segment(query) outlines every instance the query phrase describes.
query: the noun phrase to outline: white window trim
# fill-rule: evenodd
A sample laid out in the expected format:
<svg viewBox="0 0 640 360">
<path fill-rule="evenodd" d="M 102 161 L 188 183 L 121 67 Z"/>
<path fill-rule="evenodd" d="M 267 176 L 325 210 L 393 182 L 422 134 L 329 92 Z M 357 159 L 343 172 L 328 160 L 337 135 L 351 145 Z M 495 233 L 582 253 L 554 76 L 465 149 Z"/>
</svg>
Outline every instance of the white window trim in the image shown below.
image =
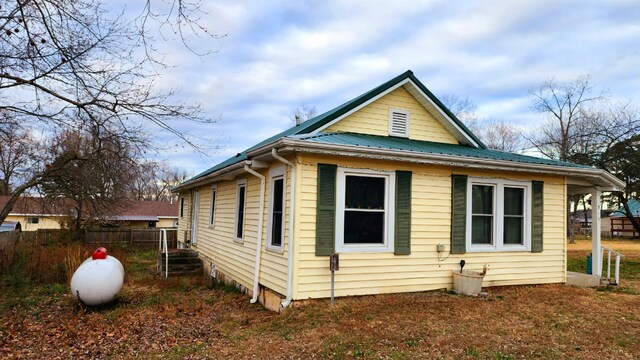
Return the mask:
<svg viewBox="0 0 640 360">
<path fill-rule="evenodd" d="M 466 252 L 490 252 L 531 251 L 531 206 L 532 202 L 531 193 L 531 182 L 500 179 L 476 178 L 469 177 L 467 187 L 466 220 Z M 472 207 L 472 191 L 473 185 L 494 186 L 493 213 L 493 237 L 491 245 L 471 243 Z M 504 224 L 504 187 L 512 187 L 524 189 L 524 219 L 523 233 L 524 244 L 504 244 L 503 234 Z"/>
<path fill-rule="evenodd" d="M 409 138 L 410 128 L 410 111 L 405 109 L 390 108 L 389 111 L 389 135 L 398 137 L 402 137 Z M 392 127 L 393 123 L 393 115 L 394 111 L 396 113 L 401 113 L 406 115 L 406 130 L 405 134 L 399 134 L 394 132 Z"/>
<path fill-rule="evenodd" d="M 246 178 L 236 180 L 236 198 L 235 215 L 235 219 L 233 231 L 233 237 L 234 241 L 241 244 L 244 242 L 244 238 L 246 227 L 246 213 L 247 191 L 247 183 Z M 244 203 L 242 225 L 243 223 L 242 232 L 242 238 L 237 238 L 238 215 L 240 208 L 239 209 L 240 201 L 240 186 L 244 186 L 245 191 L 244 192 Z"/>
<path fill-rule="evenodd" d="M 218 199 L 217 198 L 217 184 L 212 184 L 210 190 L 210 203 L 209 224 L 209 228 L 215 228 L 215 206 Z"/>
<path fill-rule="evenodd" d="M 184 218 L 184 208 L 185 198 L 183 195 L 180 199 L 180 218 Z"/>
<path fill-rule="evenodd" d="M 199 209 L 200 205 L 199 190 L 193 190 L 192 195 L 192 224 L 191 233 L 191 245 L 197 245 L 198 235 Z"/>
<path fill-rule="evenodd" d="M 363 252 L 394 252 L 394 229 L 395 207 L 395 172 L 391 171 L 385 171 L 358 169 L 339 168 L 337 170 L 336 197 L 336 224 L 335 231 L 336 245 L 335 243 L 336 252 L 352 253 Z M 344 244 L 344 224 L 345 202 L 346 178 L 347 175 L 361 176 L 384 177 L 386 182 L 385 187 L 385 209 L 384 240 L 383 244 Z"/>
<path fill-rule="evenodd" d="M 269 199 L 268 213 L 265 249 L 269 251 L 281 254 L 284 254 L 285 232 L 285 219 L 287 190 L 286 186 L 287 186 L 285 174 L 285 166 L 277 166 L 279 167 L 272 168 L 269 173 L 270 178 Z M 275 180 L 283 179 L 283 202 L 282 206 L 283 210 L 282 223 L 282 234 L 281 245 L 279 246 L 272 245 L 271 229 L 273 218 L 274 190 L 273 192 Z"/>
</svg>

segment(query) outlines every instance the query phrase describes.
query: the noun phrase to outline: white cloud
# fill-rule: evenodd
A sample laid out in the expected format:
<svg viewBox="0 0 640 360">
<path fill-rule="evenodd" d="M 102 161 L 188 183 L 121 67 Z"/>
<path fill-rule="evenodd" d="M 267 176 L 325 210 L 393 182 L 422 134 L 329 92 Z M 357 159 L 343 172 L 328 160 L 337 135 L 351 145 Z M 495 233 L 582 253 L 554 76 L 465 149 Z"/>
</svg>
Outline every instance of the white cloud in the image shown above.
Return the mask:
<svg viewBox="0 0 640 360">
<path fill-rule="evenodd" d="M 566 81 L 584 73 L 591 73 L 594 86 L 608 89 L 614 98 L 640 100 L 640 42 L 640 26 L 635 19 L 639 8 L 636 2 L 587 3 L 575 1 L 502 1 L 457 3 L 448 1 L 396 1 L 392 3 L 380 1 L 244 2 L 207 2 L 206 25 L 216 33 L 229 33 L 228 37 L 215 44 L 221 51 L 202 62 L 172 44 L 171 61 L 180 63 L 180 68 L 162 80 L 161 86 L 181 89 L 186 98 L 200 101 L 211 114 L 223 114 L 226 123 L 222 128 L 229 145 L 219 156 L 231 155 L 286 128 L 292 109 L 302 103 L 316 106 L 319 112 L 326 111 L 408 69 L 412 70 L 436 94 L 451 93 L 469 97 L 478 104 L 479 115 L 516 122 L 525 126 L 541 118 L 529 109 L 528 89 L 551 77 Z M 211 165 L 195 158 L 192 167 Z M 180 154 L 180 163 L 189 162 L 189 154 Z"/>
</svg>

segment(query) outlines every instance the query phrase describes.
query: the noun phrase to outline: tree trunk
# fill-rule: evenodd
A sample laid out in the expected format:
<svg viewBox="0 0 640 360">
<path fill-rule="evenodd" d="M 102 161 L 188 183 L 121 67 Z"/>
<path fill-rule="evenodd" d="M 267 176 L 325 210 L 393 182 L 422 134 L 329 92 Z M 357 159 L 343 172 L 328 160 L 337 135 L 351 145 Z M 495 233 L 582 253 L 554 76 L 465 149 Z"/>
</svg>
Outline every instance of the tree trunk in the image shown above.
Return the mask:
<svg viewBox="0 0 640 360">
<path fill-rule="evenodd" d="M 568 203 L 569 207 L 568 208 L 567 220 L 569 232 L 569 243 L 574 245 L 575 241 L 575 215 L 577 208 L 578 200 L 575 195 L 570 195 Z M 571 204 L 573 204 L 573 212 L 571 209 Z"/>
<path fill-rule="evenodd" d="M 583 204 L 583 218 L 585 226 L 587 226 L 589 222 L 588 221 L 587 204 L 586 197 L 583 193 L 583 195 L 581 195 L 581 200 Z M 592 237 L 593 235 L 593 218 L 592 220 Z M 586 231 L 585 234 L 586 236 Z"/>
<path fill-rule="evenodd" d="M 628 200 L 626 196 L 622 193 L 619 193 L 618 196 L 621 201 L 626 213 L 627 219 L 629 219 L 635 230 L 640 234 L 640 224 L 637 219 L 631 211 L 628 204 Z"/>
</svg>

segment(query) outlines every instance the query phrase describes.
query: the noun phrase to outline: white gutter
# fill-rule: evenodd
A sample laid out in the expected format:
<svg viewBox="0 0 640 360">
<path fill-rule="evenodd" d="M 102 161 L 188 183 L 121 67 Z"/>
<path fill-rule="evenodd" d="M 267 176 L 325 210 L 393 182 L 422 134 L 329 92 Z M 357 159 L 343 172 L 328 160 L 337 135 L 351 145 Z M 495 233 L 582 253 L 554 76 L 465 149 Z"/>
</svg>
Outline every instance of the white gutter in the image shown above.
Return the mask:
<svg viewBox="0 0 640 360">
<path fill-rule="evenodd" d="M 223 176 L 231 176 L 234 171 L 242 171 L 243 167 L 252 164 L 252 160 L 246 160 L 236 163 L 207 175 L 199 178 L 187 181 L 183 183 L 172 189 L 172 192 L 178 192 L 183 190 L 187 190 L 193 188 L 206 184 L 210 182 L 215 178 Z"/>
<path fill-rule="evenodd" d="M 568 176 L 585 176 L 597 178 L 608 184 L 620 189 L 625 188 L 625 183 L 603 169 L 571 167 L 556 165 L 525 163 L 513 161 L 480 158 L 460 156 L 389 149 L 318 143 L 290 138 L 285 138 L 280 141 L 288 150 L 337 155 L 362 157 L 419 163 L 429 163 L 450 166 L 459 166 L 486 169 L 525 172 L 535 172 L 549 174 L 556 174 Z"/>
<path fill-rule="evenodd" d="M 259 207 L 258 224 L 258 228 L 256 242 L 256 249 L 255 266 L 254 275 L 253 292 L 253 296 L 250 302 L 253 303 L 257 302 L 259 293 L 259 280 L 260 264 L 261 254 L 262 240 L 263 226 L 264 204 L 265 182 L 265 177 L 257 172 L 251 169 L 248 165 L 244 165 L 244 170 L 249 173 L 259 178 L 261 182 L 260 195 Z"/>
<path fill-rule="evenodd" d="M 274 158 L 290 167 L 290 181 L 289 179 L 290 195 L 289 220 L 288 249 L 288 267 L 287 282 L 286 297 L 281 304 L 282 308 L 285 308 L 289 306 L 292 300 L 292 287 L 293 265 L 293 249 L 294 227 L 295 199 L 295 167 L 291 162 L 278 154 L 276 148 L 272 148 L 271 154 Z"/>
</svg>

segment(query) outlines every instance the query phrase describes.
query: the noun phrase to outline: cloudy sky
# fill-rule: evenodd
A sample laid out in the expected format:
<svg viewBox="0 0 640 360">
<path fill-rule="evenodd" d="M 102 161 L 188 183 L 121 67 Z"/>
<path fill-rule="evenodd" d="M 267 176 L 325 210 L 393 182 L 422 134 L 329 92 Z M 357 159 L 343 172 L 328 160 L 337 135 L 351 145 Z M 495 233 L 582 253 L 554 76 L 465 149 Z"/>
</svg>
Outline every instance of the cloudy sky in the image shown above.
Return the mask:
<svg viewBox="0 0 640 360">
<path fill-rule="evenodd" d="M 319 113 L 329 110 L 409 69 L 436 95 L 453 94 L 474 101 L 480 118 L 500 119 L 525 127 L 535 127 L 543 117 L 531 111 L 528 90 L 549 78 L 571 80 L 582 74 L 590 74 L 593 85 L 606 91 L 613 99 L 640 102 L 640 5 L 638 1 L 407 1 L 234 1 L 205 1 L 202 21 L 210 32 L 226 36 L 218 40 L 211 39 L 193 40 L 195 48 L 219 50 L 214 54 L 202 59 L 177 46 L 171 50 L 169 60 L 178 67 L 161 79 L 161 84 L 178 90 L 183 98 L 202 103 L 206 112 L 222 119 L 218 125 L 179 124 L 199 135 L 219 139 L 222 149 L 208 158 L 194 155 L 192 149 L 185 146 L 162 155 L 172 163 L 194 174 L 288 127 L 294 110 L 301 104 L 314 105 Z"/>
</svg>

